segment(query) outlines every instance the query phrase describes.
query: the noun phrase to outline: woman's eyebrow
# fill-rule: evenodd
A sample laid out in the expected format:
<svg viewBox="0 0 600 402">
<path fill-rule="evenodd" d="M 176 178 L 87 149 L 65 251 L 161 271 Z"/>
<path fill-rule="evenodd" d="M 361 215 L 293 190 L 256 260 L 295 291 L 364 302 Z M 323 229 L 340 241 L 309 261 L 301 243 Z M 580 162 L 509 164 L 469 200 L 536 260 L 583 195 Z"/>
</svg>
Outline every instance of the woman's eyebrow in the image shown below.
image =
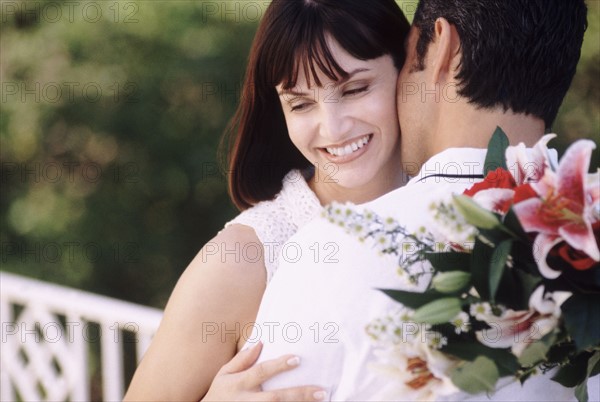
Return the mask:
<svg viewBox="0 0 600 402">
<path fill-rule="evenodd" d="M 303 92 L 299 92 L 292 89 L 280 89 L 282 90 L 278 91 L 279 96 L 283 96 L 292 95 L 298 97 L 303 97 L 309 95 L 309 93 Z"/>
<path fill-rule="evenodd" d="M 353 78 L 356 74 L 363 72 L 370 71 L 370 69 L 368 68 L 356 68 L 350 72 L 344 77 L 341 79 L 340 79 L 339 83 L 341 84 L 346 82 Z"/>
<path fill-rule="evenodd" d="M 370 68 L 356 68 L 350 72 L 344 77 L 339 80 L 338 84 L 342 84 L 348 81 L 353 78 L 357 74 L 363 72 L 370 71 Z M 311 93 L 297 91 L 293 89 L 282 89 L 278 91 L 278 96 L 284 96 L 290 95 L 300 97 L 308 96 Z"/>
</svg>

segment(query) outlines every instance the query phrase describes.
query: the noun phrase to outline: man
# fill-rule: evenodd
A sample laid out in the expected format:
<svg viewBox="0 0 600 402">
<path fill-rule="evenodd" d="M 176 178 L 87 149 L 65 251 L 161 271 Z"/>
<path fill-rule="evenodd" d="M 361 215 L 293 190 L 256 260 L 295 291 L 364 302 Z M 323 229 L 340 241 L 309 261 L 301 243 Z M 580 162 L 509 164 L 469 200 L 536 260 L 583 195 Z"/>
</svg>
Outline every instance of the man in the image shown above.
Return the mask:
<svg viewBox="0 0 600 402">
<path fill-rule="evenodd" d="M 586 8 L 583 0 L 420 0 L 407 45 L 407 60 L 398 78 L 398 111 L 402 133 L 402 166 L 412 178 L 407 185 L 363 206 L 383 217 L 392 217 L 411 232 L 434 226 L 428 208 L 432 202 L 444 199 L 451 193 L 460 193 L 482 178 L 485 147 L 497 125 L 505 131 L 512 145 L 522 142 L 531 147 L 551 125 L 575 72 L 586 24 Z M 265 292 L 252 340 L 261 339 L 264 344 L 261 362 L 288 352 L 301 356 L 300 368 L 277 376 L 264 384 L 265 389 L 281 388 L 303 384 L 314 384 L 327 387 L 332 400 L 361 400 L 377 398 L 396 398 L 393 379 L 369 367 L 376 359 L 373 345 L 365 332 L 366 325 L 397 305 L 376 288 L 401 288 L 405 285 L 395 271 L 396 258 L 381 257 L 371 248 L 324 219 L 318 219 L 303 228 L 284 246 L 279 269 Z M 526 382 L 523 388 L 516 382 L 499 389 L 494 398 L 498 400 L 573 400 L 573 390 L 562 387 L 545 376 L 538 376 Z M 486 399 L 485 395 L 477 395 L 476 400 Z"/>
</svg>

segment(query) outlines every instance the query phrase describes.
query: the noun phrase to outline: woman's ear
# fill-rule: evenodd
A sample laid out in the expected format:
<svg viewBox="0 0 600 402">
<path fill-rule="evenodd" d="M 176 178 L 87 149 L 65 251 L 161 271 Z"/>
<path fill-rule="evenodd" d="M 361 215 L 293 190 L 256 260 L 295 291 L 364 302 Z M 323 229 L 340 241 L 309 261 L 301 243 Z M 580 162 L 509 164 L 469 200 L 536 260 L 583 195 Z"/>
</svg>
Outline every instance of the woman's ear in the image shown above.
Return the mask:
<svg viewBox="0 0 600 402">
<path fill-rule="evenodd" d="M 439 18 L 435 21 L 434 30 L 434 37 L 429 51 L 431 52 L 432 78 L 433 82 L 443 84 L 454 79 L 460 64 L 460 38 L 455 26 L 451 24 L 444 18 Z"/>
</svg>

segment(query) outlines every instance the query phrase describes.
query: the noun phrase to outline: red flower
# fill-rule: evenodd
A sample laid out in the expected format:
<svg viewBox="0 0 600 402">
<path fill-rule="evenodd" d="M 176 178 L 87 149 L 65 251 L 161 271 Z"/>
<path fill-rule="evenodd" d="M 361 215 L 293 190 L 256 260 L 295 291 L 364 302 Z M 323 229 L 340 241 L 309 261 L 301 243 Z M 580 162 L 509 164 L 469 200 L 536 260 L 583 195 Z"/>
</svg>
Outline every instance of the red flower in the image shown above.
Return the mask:
<svg viewBox="0 0 600 402">
<path fill-rule="evenodd" d="M 511 173 L 503 168 L 497 168 L 496 170 L 488 172 L 485 178 L 482 182 L 476 183 L 470 188 L 464 191 L 463 194 L 472 197 L 480 206 L 498 213 L 506 213 L 513 204 L 514 190 L 517 185 Z"/>
<path fill-rule="evenodd" d="M 499 188 L 512 189 L 516 187 L 516 183 L 511 173 L 503 168 L 497 168 L 496 170 L 488 172 L 488 173 L 482 182 L 476 183 L 470 188 L 464 191 L 463 194 L 472 197 L 477 193 L 482 190 L 494 188 Z"/>
</svg>

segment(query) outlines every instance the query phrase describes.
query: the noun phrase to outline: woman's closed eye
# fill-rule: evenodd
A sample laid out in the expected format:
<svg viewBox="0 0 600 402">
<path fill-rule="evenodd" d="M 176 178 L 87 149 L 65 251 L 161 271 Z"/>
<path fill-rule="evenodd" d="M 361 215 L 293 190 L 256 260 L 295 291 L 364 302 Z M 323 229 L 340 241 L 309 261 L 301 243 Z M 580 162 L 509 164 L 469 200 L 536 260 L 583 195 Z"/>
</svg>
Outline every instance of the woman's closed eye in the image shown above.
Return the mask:
<svg viewBox="0 0 600 402">
<path fill-rule="evenodd" d="M 291 111 L 293 112 L 297 112 L 302 111 L 308 108 L 311 104 L 310 102 L 300 102 L 302 103 L 290 104 Z"/>
<path fill-rule="evenodd" d="M 369 86 L 361 86 L 361 87 L 344 90 L 342 94 L 344 95 L 342 96 L 348 96 L 350 97 L 355 96 L 363 92 L 366 92 L 369 88 Z"/>
<path fill-rule="evenodd" d="M 291 112 L 301 112 L 306 110 L 310 108 L 314 104 L 314 100 L 299 99 L 297 98 L 288 102 Z M 361 86 L 344 89 L 341 93 L 342 97 L 348 97 L 350 98 L 355 97 L 363 93 L 368 91 L 371 87 L 368 85 L 363 85 Z M 334 94 L 332 93 L 324 96 L 328 96 L 331 98 Z"/>
</svg>

